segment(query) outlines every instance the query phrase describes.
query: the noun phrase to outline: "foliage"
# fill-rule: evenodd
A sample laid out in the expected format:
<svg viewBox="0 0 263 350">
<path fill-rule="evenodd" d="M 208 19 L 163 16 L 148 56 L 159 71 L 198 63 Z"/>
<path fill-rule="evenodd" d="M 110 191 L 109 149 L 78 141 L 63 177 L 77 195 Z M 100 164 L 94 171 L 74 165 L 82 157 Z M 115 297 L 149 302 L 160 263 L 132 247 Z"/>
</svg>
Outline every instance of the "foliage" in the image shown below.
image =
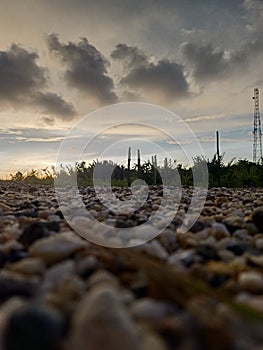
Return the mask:
<svg viewBox="0 0 263 350">
<path fill-rule="evenodd" d="M 142 179 L 149 185 L 159 185 L 163 183 L 170 185 L 174 185 L 193 186 L 193 180 L 197 178 L 200 185 L 205 184 L 205 171 L 207 166 L 209 177 L 209 186 L 214 187 L 218 186 L 239 188 L 246 187 L 263 187 L 263 165 L 259 163 L 253 163 L 245 159 L 241 160 L 232 159 L 229 163 L 225 164 L 223 161 L 224 155 L 217 159 L 216 155 L 210 160 L 200 156 L 193 158 L 193 164 L 192 168 L 186 168 L 182 164 L 168 163 L 167 159 L 163 167 L 157 166 L 156 170 L 150 161 L 145 162 L 138 167 L 136 163 L 130 170 L 130 178 L 132 182 L 138 178 Z M 59 179 L 62 184 L 69 184 L 73 176 L 76 176 L 78 186 L 93 186 L 93 176 L 95 175 L 98 184 L 124 187 L 128 185 L 128 169 L 111 161 L 94 161 L 88 164 L 85 161 L 77 162 L 73 165 L 68 164 L 66 165 L 61 164 L 60 168 L 56 170 L 54 167 L 42 169 L 40 172 L 34 169 L 24 173 L 20 171 L 10 175 L 12 180 L 18 182 L 27 182 L 37 184 L 53 184 L 55 178 Z M 106 179 L 111 179 L 110 184 Z M 155 183 L 154 180 L 154 172 L 155 174 Z"/>
</svg>

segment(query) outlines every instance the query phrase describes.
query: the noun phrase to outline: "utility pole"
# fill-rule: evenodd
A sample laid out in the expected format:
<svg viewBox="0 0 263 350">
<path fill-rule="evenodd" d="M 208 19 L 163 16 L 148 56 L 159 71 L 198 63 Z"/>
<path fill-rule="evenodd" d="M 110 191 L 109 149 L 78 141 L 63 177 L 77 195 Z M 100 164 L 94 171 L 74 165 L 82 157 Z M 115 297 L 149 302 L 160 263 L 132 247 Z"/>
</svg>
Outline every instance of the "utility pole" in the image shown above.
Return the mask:
<svg viewBox="0 0 263 350">
<path fill-rule="evenodd" d="M 137 163 L 138 177 L 139 179 L 141 176 L 141 160 L 140 149 L 138 149 L 137 152 Z"/>
<path fill-rule="evenodd" d="M 156 185 L 157 175 L 157 155 L 153 155 L 155 156 L 152 156 L 152 160 L 153 172 L 153 185 Z"/>
<path fill-rule="evenodd" d="M 132 186 L 131 185 L 131 176 L 130 172 L 131 158 L 131 147 L 129 147 L 128 152 L 128 187 Z"/>
<path fill-rule="evenodd" d="M 220 178 L 220 156 L 219 141 L 220 143 L 219 136 L 219 131 L 216 131 L 216 146 L 217 162 L 217 184 L 219 188 L 221 183 Z"/>
<path fill-rule="evenodd" d="M 254 138 L 253 147 L 253 163 L 262 162 L 262 143 L 261 122 L 260 118 L 259 97 L 259 90 L 258 88 L 254 88 L 254 96 L 252 97 L 254 101 L 254 125 L 253 134 Z"/>
</svg>

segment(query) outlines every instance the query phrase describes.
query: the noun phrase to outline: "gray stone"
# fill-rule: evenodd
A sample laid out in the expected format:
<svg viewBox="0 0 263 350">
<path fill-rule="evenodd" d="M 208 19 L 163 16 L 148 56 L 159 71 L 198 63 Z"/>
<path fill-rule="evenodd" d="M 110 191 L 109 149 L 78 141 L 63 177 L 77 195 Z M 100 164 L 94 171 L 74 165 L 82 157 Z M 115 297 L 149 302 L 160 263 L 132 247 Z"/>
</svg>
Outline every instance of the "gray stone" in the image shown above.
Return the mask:
<svg viewBox="0 0 263 350">
<path fill-rule="evenodd" d="M 251 292 L 260 293 L 258 292 L 262 293 L 263 291 L 263 276 L 261 273 L 254 271 L 249 271 L 247 272 L 243 272 L 239 274 L 238 279 L 239 287 L 240 285 L 241 289 Z"/>
<path fill-rule="evenodd" d="M 132 315 L 135 319 L 142 320 L 147 320 L 150 322 L 159 321 L 167 316 L 170 316 L 175 313 L 176 309 L 173 305 L 168 303 L 159 301 L 154 301 L 156 300 L 148 298 L 144 298 L 138 300 L 133 303 L 130 310 Z"/>
<path fill-rule="evenodd" d="M 140 336 L 138 331 L 129 314 L 120 301 L 116 290 L 110 286 L 100 285 L 91 289 L 91 290 L 83 299 L 78 306 L 74 315 L 73 316 L 73 328 L 70 343 L 70 349 L 87 350 L 85 349 L 94 350 L 124 350 L 142 349 Z"/>
<path fill-rule="evenodd" d="M 74 253 L 85 247 L 85 241 L 80 238 L 74 232 L 68 231 L 46 238 L 40 240 L 35 242 L 34 244 L 30 246 L 29 251 L 29 255 L 35 257 L 39 257 L 43 259 L 46 263 L 51 265 L 55 263 L 65 259 L 70 256 Z"/>
</svg>

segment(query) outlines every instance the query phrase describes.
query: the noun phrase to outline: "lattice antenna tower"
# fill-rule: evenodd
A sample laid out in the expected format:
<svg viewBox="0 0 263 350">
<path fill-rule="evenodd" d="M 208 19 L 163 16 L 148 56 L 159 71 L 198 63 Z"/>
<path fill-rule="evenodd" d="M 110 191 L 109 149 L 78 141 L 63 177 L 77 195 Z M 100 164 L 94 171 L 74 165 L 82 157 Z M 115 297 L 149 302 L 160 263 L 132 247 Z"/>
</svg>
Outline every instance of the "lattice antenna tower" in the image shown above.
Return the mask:
<svg viewBox="0 0 263 350">
<path fill-rule="evenodd" d="M 254 126 L 253 133 L 254 137 L 253 150 L 253 162 L 257 163 L 258 161 L 262 163 L 263 158 L 262 157 L 262 141 L 261 122 L 260 118 L 259 99 L 259 90 L 258 88 L 254 88 L 254 94 L 253 98 L 254 102 Z"/>
</svg>

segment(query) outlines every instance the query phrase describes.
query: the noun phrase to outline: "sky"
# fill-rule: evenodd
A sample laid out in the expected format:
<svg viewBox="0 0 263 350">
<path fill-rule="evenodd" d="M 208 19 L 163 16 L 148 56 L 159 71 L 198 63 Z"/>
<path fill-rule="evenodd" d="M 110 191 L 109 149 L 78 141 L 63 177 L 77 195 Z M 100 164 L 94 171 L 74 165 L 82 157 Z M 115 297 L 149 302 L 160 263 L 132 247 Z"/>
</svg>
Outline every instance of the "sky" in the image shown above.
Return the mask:
<svg viewBox="0 0 263 350">
<path fill-rule="evenodd" d="M 2 0 L 0 6 L 0 176 L 5 176 L 18 170 L 39 169 L 55 164 L 61 144 L 67 134 L 83 117 L 87 118 L 87 137 L 97 136 L 98 140 L 87 152 L 88 161 L 106 156 L 120 163 L 132 136 L 134 140 L 134 147 L 141 147 L 143 161 L 148 159 L 154 151 L 158 153 L 158 147 L 166 152 L 168 146 L 173 158 L 178 162 L 184 162 L 176 147 L 177 135 L 175 131 L 175 142 L 170 142 L 140 127 L 140 123 L 150 126 L 159 121 L 160 128 L 166 128 L 168 112 L 162 113 L 159 106 L 175 114 L 190 127 L 203 148 L 205 157 L 211 159 L 215 152 L 215 131 L 220 130 L 220 151 L 226 161 L 243 158 L 252 160 L 253 133 L 253 88 L 257 87 L 263 91 L 263 0 L 98 0 Z M 106 107 L 116 103 L 135 102 L 158 105 L 152 114 L 143 115 L 131 132 L 129 125 L 109 131 L 107 136 L 103 135 L 102 128 L 118 120 L 124 123 L 129 123 L 130 114 L 123 111 L 117 116 L 110 116 Z M 94 126 L 100 117 L 101 130 Z M 77 137 L 72 137 L 72 144 L 76 143 Z M 104 114 L 96 111 L 103 107 Z"/>
</svg>

